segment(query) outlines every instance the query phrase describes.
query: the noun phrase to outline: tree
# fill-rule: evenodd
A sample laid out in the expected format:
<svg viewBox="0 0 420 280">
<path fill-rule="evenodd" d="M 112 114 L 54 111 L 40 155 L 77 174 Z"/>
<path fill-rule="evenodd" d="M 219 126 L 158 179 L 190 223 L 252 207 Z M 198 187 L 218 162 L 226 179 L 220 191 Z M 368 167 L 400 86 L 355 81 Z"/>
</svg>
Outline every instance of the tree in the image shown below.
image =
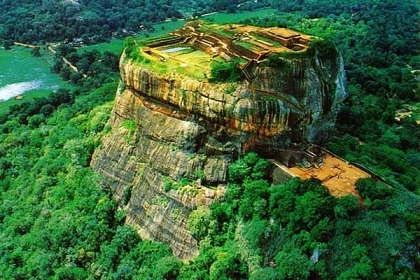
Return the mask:
<svg viewBox="0 0 420 280">
<path fill-rule="evenodd" d="M 35 47 L 31 49 L 30 54 L 35 57 L 39 57 L 41 56 L 40 47 Z"/>
<path fill-rule="evenodd" d="M 216 256 L 216 260 L 212 263 L 209 269 L 209 280 L 217 280 L 240 279 L 246 276 L 247 272 L 247 268 L 245 263 L 241 262 L 239 257 L 238 252 L 235 247 L 228 247 L 227 251 L 223 251 L 219 252 Z"/>
<path fill-rule="evenodd" d="M 299 249 L 295 248 L 290 248 L 288 249 L 284 249 L 277 254 L 275 258 L 276 262 L 278 266 L 277 271 L 279 279 L 289 280 L 300 279 L 308 279 L 312 270 L 313 270 L 313 265 L 307 256 L 302 253 Z"/>
<path fill-rule="evenodd" d="M 211 217 L 211 213 L 209 208 L 203 206 L 199 206 L 196 210 L 192 211 L 190 215 L 189 216 L 188 225 L 188 229 L 191 233 L 194 238 L 199 242 L 200 241 L 206 236 L 207 236 L 211 220 L 210 217 Z"/>
<path fill-rule="evenodd" d="M 352 195 L 347 195 L 337 200 L 337 204 L 334 208 L 335 217 L 338 219 L 351 219 L 352 217 L 356 217 L 359 212 L 361 209 L 361 203 L 357 198 L 356 196 Z"/>
<path fill-rule="evenodd" d="M 6 49 L 4 50 L 8 50 L 12 48 L 13 44 L 13 40 L 7 39 L 9 40 L 5 40 L 3 44 L 4 48 Z"/>
<path fill-rule="evenodd" d="M 211 76 L 208 80 L 213 83 L 230 82 L 237 82 L 242 80 L 243 78 L 243 74 L 239 67 L 239 62 L 235 60 L 228 62 L 221 62 L 214 65 L 211 70 Z"/>
</svg>

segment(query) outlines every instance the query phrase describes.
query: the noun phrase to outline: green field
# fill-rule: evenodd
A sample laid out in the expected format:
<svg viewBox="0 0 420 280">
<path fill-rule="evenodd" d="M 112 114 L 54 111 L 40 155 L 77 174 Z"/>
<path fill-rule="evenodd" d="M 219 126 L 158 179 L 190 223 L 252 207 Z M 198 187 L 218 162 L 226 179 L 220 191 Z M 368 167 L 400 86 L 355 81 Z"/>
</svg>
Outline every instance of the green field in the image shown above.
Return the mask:
<svg viewBox="0 0 420 280">
<path fill-rule="evenodd" d="M 110 42 L 106 42 L 93 45 L 84 46 L 79 48 L 77 50 L 79 54 L 83 53 L 85 51 L 91 51 L 95 49 L 101 52 L 108 51 L 109 51 L 117 55 L 120 55 L 122 51 L 123 47 L 123 41 L 122 39 L 113 38 Z"/>
<path fill-rule="evenodd" d="M 48 51 L 42 50 L 42 56 L 38 58 L 31 56 L 29 48 L 15 47 L 11 50 L 6 50 L 0 49 L 0 99 L 11 97 L 6 101 L 0 101 L 0 114 L 7 113 L 10 106 L 23 101 L 14 100 L 13 96 L 17 95 L 24 94 L 24 100 L 32 99 L 38 97 L 44 97 L 53 91 L 61 87 L 69 87 L 68 83 L 64 82 L 59 75 L 55 74 L 50 71 L 52 64 L 52 56 Z M 25 89 L 28 84 L 33 84 Z"/>
<path fill-rule="evenodd" d="M 226 13 L 222 12 L 201 17 L 201 19 L 202 19 L 209 22 L 213 22 L 218 24 L 239 23 L 247 19 L 258 18 L 264 18 L 272 16 L 270 15 L 274 15 L 278 12 L 277 11 L 276 9 L 257 9 L 259 10 L 251 11 L 246 11 L 235 13 Z"/>
</svg>

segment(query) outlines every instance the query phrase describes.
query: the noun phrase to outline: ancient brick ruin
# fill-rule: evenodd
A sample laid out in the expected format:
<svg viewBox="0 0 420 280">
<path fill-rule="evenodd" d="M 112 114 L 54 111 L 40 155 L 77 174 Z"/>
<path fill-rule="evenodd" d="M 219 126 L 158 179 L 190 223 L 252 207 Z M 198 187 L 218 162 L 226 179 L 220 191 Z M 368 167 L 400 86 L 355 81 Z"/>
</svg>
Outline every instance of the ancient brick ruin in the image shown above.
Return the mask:
<svg viewBox="0 0 420 280">
<path fill-rule="evenodd" d="M 264 28 L 242 25 L 209 25 L 199 21 L 195 21 L 186 24 L 184 27 L 167 35 L 149 40 L 143 48 L 144 52 L 161 58 L 162 62 L 168 59 L 175 59 L 173 55 L 164 51 L 169 47 L 173 49 L 189 46 L 195 50 L 199 50 L 207 54 L 212 58 L 219 57 L 227 61 L 237 58 L 242 60 L 241 69 L 248 80 L 252 80 L 252 71 L 258 64 L 266 59 L 270 54 L 279 53 L 294 53 L 305 52 L 309 45 L 311 37 L 289 29 L 276 27 Z"/>
</svg>

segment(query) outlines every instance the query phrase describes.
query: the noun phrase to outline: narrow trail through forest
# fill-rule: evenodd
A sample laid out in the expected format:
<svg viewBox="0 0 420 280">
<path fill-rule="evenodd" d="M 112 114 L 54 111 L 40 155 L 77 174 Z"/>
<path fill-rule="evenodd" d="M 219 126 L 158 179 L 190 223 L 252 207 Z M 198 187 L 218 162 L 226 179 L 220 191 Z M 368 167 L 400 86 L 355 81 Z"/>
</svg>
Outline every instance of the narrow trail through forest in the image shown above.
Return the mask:
<svg viewBox="0 0 420 280">
<path fill-rule="evenodd" d="M 69 61 L 64 57 L 62 57 L 62 61 L 67 65 L 68 65 L 71 70 L 78 73 L 80 72 L 76 66 Z M 17 42 L 14 42 L 14 45 L 19 46 L 31 48 L 37 48 L 37 47 L 41 48 L 41 46 L 34 45 Z M 58 54 L 57 53 L 57 51 L 51 46 L 53 45 L 48 45 L 47 49 L 54 55 Z M 85 74 L 82 74 L 84 78 L 89 77 Z"/>
</svg>

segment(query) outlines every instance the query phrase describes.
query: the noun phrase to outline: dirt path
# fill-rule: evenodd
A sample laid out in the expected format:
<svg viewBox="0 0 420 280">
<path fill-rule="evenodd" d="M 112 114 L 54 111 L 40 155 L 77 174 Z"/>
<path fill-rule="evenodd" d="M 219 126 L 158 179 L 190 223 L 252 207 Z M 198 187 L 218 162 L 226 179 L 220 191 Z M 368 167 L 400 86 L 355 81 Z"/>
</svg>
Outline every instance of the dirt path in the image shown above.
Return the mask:
<svg viewBox="0 0 420 280">
<path fill-rule="evenodd" d="M 18 42 L 14 42 L 14 45 L 19 46 L 21 46 L 31 48 L 36 48 L 41 46 L 32 45 L 30 44 L 26 44 Z"/>
<path fill-rule="evenodd" d="M 62 57 L 63 62 L 68 65 L 71 70 L 75 72 L 79 73 L 79 72 L 78 68 L 69 61 L 64 57 Z M 34 45 L 17 42 L 14 42 L 14 45 L 19 46 L 31 48 L 33 48 L 42 47 L 40 46 Z M 54 55 L 58 54 L 57 53 L 57 51 L 50 45 L 48 45 L 47 49 Z M 83 74 L 83 77 L 85 78 L 88 76 L 85 74 Z"/>
<path fill-rule="evenodd" d="M 63 62 L 69 66 L 72 71 L 79 73 L 79 72 L 78 68 L 69 61 L 64 57 L 62 57 Z M 57 52 L 50 44 L 47 48 L 51 53 L 55 55 L 56 53 L 57 55 Z M 85 78 L 88 76 L 85 74 L 83 74 L 83 77 Z"/>
</svg>

